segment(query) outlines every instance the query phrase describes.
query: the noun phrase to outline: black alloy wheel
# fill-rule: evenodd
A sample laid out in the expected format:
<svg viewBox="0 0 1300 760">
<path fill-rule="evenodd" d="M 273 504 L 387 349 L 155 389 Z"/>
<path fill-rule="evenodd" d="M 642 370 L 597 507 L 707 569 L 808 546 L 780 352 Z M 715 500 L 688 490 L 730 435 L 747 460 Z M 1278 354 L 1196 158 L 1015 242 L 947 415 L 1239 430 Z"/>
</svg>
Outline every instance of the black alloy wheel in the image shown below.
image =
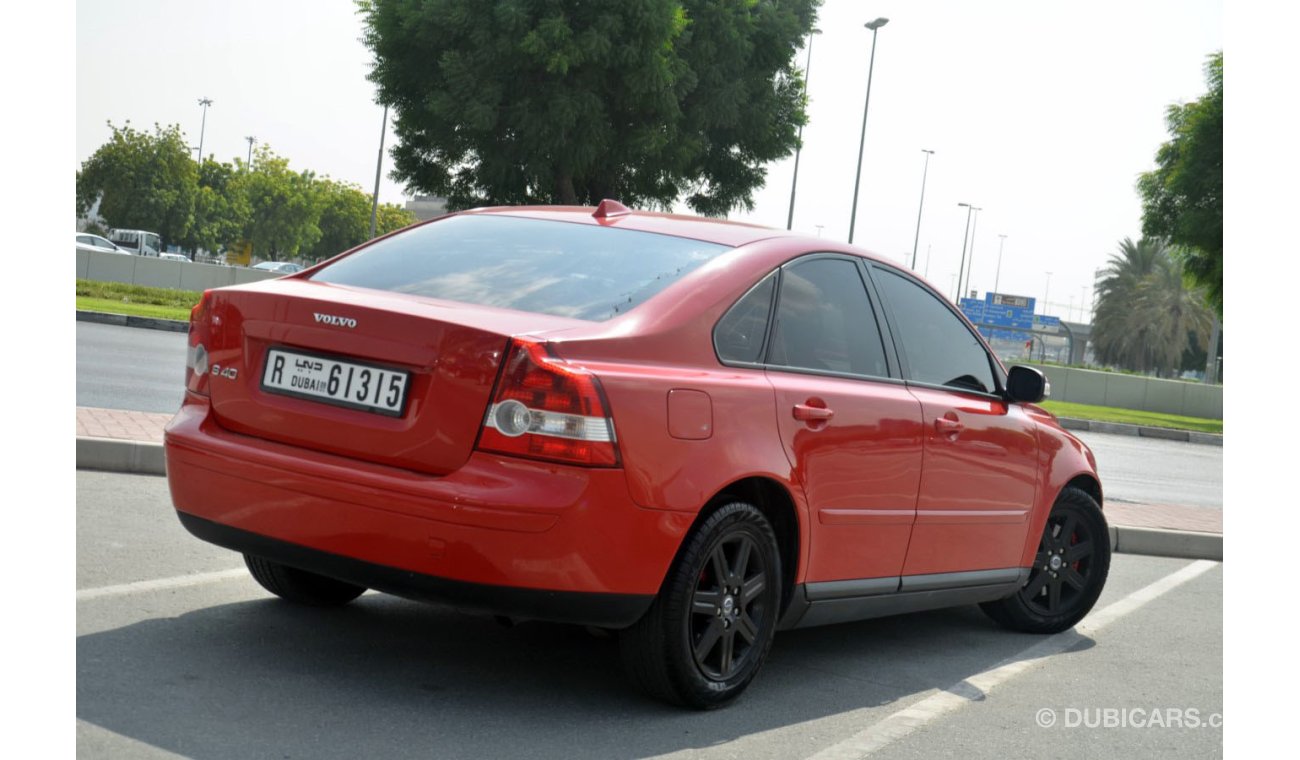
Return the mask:
<svg viewBox="0 0 1300 760">
<path fill-rule="evenodd" d="M 1107 525 L 1099 505 L 1088 493 L 1077 488 L 1067 487 L 1062 491 L 1045 522 L 1036 554 L 1025 585 L 1014 594 L 1006 598 L 981 604 L 981 608 L 994 620 L 1005 627 L 1025 632 L 1053 633 L 1068 629 L 1084 617 L 1094 606 L 1105 584 L 1110 565 L 1111 547 Z"/>
<path fill-rule="evenodd" d="M 1020 592 L 1023 602 L 1033 610 L 1044 616 L 1054 616 L 1078 606 L 1089 589 L 1089 578 L 1093 572 L 1096 545 L 1089 526 L 1074 510 L 1063 510 L 1049 515 L 1027 584 Z"/>
<path fill-rule="evenodd" d="M 728 503 L 707 515 L 687 537 L 650 609 L 636 624 L 620 632 L 620 650 L 626 671 L 634 684 L 649 694 L 670 703 L 701 709 L 713 709 L 731 702 L 746 689 L 758 673 L 770 649 L 775 632 L 781 599 L 781 559 L 774 531 L 765 515 L 754 505 L 740 501 Z"/>
<path fill-rule="evenodd" d="M 768 582 L 768 569 L 753 539 L 741 532 L 727 536 L 714 547 L 699 575 L 693 594 L 688 635 L 695 662 L 703 674 L 714 681 L 726 681 L 746 666 L 747 659 L 755 654 L 755 645 L 760 643 L 759 623 L 767 613 L 765 592 Z"/>
</svg>

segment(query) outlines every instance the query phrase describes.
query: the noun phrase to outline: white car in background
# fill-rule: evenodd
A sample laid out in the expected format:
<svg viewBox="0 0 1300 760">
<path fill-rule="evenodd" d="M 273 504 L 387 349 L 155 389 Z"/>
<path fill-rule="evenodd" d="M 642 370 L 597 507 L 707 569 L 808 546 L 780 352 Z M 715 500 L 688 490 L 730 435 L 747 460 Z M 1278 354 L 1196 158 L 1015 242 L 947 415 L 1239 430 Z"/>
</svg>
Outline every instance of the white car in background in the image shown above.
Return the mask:
<svg viewBox="0 0 1300 760">
<path fill-rule="evenodd" d="M 303 270 L 304 266 L 290 262 L 280 262 L 269 261 L 262 262 L 252 267 L 253 269 L 267 271 L 271 271 L 282 274 L 286 274 L 295 273 Z"/>
<path fill-rule="evenodd" d="M 86 233 L 76 233 L 76 247 L 78 251 L 89 251 L 129 255 L 131 252 L 122 248 L 105 238 L 97 235 Z"/>
<path fill-rule="evenodd" d="M 183 254 L 166 252 L 161 252 L 158 257 L 164 260 L 186 261 L 185 262 L 190 261 L 189 257 Z"/>
</svg>

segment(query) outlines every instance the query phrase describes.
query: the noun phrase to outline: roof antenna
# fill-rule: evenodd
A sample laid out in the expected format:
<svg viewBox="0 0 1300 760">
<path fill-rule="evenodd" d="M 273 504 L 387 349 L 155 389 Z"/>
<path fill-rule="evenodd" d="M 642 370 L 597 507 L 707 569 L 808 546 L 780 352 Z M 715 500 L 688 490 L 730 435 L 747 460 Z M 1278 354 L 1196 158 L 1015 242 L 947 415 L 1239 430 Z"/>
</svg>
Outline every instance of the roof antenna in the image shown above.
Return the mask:
<svg viewBox="0 0 1300 760">
<path fill-rule="evenodd" d="M 593 218 L 600 219 L 622 216 L 633 212 L 615 199 L 604 199 L 599 204 L 596 209 L 592 214 Z"/>
</svg>

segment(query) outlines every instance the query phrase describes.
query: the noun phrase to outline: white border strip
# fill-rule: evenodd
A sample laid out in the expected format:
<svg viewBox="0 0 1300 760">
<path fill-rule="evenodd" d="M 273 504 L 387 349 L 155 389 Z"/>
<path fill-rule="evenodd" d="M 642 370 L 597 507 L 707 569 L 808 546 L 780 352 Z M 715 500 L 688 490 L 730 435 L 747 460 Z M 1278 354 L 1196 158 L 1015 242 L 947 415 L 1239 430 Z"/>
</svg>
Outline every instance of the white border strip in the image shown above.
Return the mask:
<svg viewBox="0 0 1300 760">
<path fill-rule="evenodd" d="M 1053 635 L 1014 655 L 988 670 L 971 676 L 886 717 L 868 728 L 811 756 L 809 760 L 856 760 L 873 754 L 931 722 L 983 696 L 999 685 L 1021 674 L 1048 657 L 1059 653 L 1078 643 L 1084 637 L 1094 635 L 1110 624 L 1179 586 L 1203 574 L 1221 563 L 1199 559 L 1092 614 L 1072 629 Z"/>
<path fill-rule="evenodd" d="M 204 585 L 247 575 L 247 569 L 237 568 L 228 570 L 180 576 L 101 587 L 77 590 L 76 597 L 78 602 L 102 598 Z"/>
</svg>

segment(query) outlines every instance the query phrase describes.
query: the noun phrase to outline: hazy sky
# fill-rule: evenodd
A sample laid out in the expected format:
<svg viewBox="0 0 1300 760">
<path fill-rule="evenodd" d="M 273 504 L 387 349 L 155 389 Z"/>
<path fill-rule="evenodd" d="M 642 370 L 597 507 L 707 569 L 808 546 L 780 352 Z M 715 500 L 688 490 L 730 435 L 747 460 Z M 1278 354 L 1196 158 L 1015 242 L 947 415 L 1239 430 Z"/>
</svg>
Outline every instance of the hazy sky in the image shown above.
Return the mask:
<svg viewBox="0 0 1300 760">
<path fill-rule="evenodd" d="M 921 148 L 932 149 L 917 266 L 939 289 L 950 293 L 961 255 L 966 201 L 983 208 L 976 225 L 971 289 L 993 289 L 1001 234 L 1007 234 L 998 290 L 1050 300 L 1052 313 L 1075 319 L 1091 296 L 1093 275 L 1124 236 L 1140 236 L 1140 207 L 1133 184 L 1167 136 L 1162 118 L 1167 104 L 1194 99 L 1204 91 L 1205 56 L 1223 47 L 1221 3 L 1211 0 L 1143 0 L 1139 2 L 868 2 L 829 0 L 822 6 L 812 53 L 810 123 L 805 129 L 794 228 L 840 240 L 847 238 L 871 36 L 862 23 L 882 15 L 891 20 L 878 34 L 855 243 L 899 261 L 912 252 L 924 157 Z M 374 104 L 368 52 L 360 42 L 361 24 L 349 0 L 224 0 L 220 3 L 153 0 L 101 0 L 77 3 L 76 161 L 79 166 L 110 134 L 105 122 L 179 123 L 194 146 L 199 140 L 202 96 L 210 98 L 203 152 L 224 160 L 247 155 L 247 134 L 289 158 L 292 164 L 372 189 L 382 110 Z M 793 158 L 772 165 L 753 212 L 733 214 L 732 218 L 785 227 Z M 405 190 L 385 175 L 380 200 L 402 203 Z"/>
</svg>

